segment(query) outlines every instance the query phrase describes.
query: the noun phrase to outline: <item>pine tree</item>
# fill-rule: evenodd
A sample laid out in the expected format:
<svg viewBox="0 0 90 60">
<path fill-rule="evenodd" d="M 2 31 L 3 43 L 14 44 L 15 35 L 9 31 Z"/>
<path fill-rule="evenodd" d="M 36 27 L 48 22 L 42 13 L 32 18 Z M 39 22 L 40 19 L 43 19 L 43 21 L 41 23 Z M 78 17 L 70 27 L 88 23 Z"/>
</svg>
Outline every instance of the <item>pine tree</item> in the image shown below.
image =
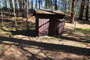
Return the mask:
<svg viewBox="0 0 90 60">
<path fill-rule="evenodd" d="M 85 0 L 87 1 L 86 10 L 86 20 L 89 21 L 89 0 Z"/>
<path fill-rule="evenodd" d="M 82 20 L 84 12 L 85 2 L 85 0 L 82 0 L 80 10 L 79 19 L 81 19 Z"/>
<path fill-rule="evenodd" d="M 72 11 L 71 15 L 71 19 L 70 22 L 73 23 L 74 23 L 75 13 L 75 9 L 77 1 L 78 0 L 73 0 L 72 3 L 72 10 L 70 11 Z"/>
</svg>

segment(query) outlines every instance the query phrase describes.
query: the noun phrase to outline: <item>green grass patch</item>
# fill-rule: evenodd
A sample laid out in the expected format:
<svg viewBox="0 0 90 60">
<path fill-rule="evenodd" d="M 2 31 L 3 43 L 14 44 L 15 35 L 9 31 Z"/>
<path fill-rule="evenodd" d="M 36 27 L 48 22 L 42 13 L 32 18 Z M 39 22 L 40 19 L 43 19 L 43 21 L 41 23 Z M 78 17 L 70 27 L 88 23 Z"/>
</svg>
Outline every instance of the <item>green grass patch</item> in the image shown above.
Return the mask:
<svg viewBox="0 0 90 60">
<path fill-rule="evenodd" d="M 0 31 L 0 32 L 4 32 L 1 28 Z"/>
<path fill-rule="evenodd" d="M 42 36 L 38 38 L 47 39 L 54 39 L 56 37 L 46 36 Z"/>
<path fill-rule="evenodd" d="M 76 29 L 75 32 L 79 32 L 85 34 L 90 34 L 90 28 L 84 28 L 82 29 Z"/>
</svg>

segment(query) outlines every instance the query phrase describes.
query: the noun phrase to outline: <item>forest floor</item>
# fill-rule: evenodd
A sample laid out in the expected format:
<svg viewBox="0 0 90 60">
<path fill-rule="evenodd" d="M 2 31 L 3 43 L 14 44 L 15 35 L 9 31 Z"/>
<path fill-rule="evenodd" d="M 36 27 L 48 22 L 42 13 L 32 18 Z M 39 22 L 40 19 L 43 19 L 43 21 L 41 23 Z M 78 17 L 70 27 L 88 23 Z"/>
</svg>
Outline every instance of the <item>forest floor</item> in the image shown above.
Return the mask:
<svg viewBox="0 0 90 60">
<path fill-rule="evenodd" d="M 86 22 L 76 21 L 75 24 L 73 24 L 66 22 L 65 24 L 65 28 L 63 33 L 62 36 L 50 37 L 50 36 L 34 37 L 21 34 L 13 34 L 12 32 L 3 30 L 4 29 L 0 29 L 0 60 L 90 60 L 90 23 L 88 22 Z M 24 19 L 22 18 L 17 18 L 20 19 Z M 32 16 L 32 18 L 31 21 L 33 18 Z M 24 33 L 26 32 L 21 32 Z M 33 22 L 32 20 L 31 22 Z M 23 25 L 25 25 L 24 23 Z"/>
</svg>

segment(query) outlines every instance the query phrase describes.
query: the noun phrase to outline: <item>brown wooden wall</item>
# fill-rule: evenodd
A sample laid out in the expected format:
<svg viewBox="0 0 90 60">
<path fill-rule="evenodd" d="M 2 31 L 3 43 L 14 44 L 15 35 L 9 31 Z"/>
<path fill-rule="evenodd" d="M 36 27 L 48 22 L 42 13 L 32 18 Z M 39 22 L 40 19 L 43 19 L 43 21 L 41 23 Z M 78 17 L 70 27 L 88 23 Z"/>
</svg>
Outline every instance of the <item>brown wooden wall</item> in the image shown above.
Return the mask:
<svg viewBox="0 0 90 60">
<path fill-rule="evenodd" d="M 37 14 L 36 17 L 36 25 L 37 33 L 39 36 L 43 36 L 48 35 L 53 36 L 60 35 L 62 32 L 64 28 L 64 22 L 65 22 L 63 18 L 64 16 L 65 15 L 55 14 L 57 15 L 47 14 Z"/>
</svg>

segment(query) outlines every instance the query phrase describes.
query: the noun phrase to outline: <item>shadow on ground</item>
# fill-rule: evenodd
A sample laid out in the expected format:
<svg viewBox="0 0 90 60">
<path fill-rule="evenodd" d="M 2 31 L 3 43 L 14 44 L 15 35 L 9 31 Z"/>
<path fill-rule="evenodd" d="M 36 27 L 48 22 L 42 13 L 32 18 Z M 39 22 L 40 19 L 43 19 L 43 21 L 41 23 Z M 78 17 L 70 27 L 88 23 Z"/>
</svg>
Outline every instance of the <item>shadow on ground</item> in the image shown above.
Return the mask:
<svg viewBox="0 0 90 60">
<path fill-rule="evenodd" d="M 64 45 L 53 44 L 40 42 L 31 41 L 18 39 L 13 38 L 1 37 L 0 36 L 0 41 L 8 41 L 21 44 L 22 45 L 31 45 L 41 47 L 46 50 L 55 51 L 60 51 L 70 53 L 79 55 L 90 56 L 90 49 L 82 48 L 70 46 Z"/>
<path fill-rule="evenodd" d="M 36 30 L 19 30 L 17 31 L 12 31 L 10 32 L 14 35 L 20 35 L 29 36 L 36 37 L 37 35 Z"/>
</svg>

